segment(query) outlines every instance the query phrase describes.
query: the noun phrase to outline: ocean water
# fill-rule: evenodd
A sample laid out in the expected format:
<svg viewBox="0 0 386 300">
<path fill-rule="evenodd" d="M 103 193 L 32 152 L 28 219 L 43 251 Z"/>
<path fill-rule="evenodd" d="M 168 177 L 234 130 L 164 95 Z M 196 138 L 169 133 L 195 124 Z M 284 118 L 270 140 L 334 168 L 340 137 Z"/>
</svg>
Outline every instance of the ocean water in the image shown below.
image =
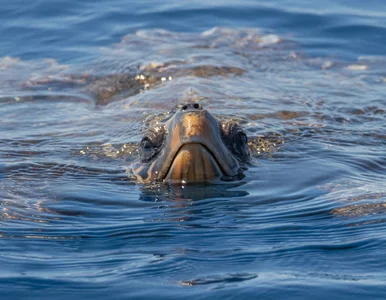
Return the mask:
<svg viewBox="0 0 386 300">
<path fill-rule="evenodd" d="M 386 299 L 386 7 L 382 0 L 270 1 L 111 1 L 42 0 L 31 2 L 16 0 L 0 4 L 0 190 L 0 277 L 1 299 L 371 299 Z M 249 136 L 252 158 L 243 180 L 221 185 L 171 186 L 163 183 L 141 184 L 132 179 L 128 166 L 137 159 L 138 144 L 145 122 L 190 101 L 197 101 L 219 118 L 237 120 Z"/>
</svg>

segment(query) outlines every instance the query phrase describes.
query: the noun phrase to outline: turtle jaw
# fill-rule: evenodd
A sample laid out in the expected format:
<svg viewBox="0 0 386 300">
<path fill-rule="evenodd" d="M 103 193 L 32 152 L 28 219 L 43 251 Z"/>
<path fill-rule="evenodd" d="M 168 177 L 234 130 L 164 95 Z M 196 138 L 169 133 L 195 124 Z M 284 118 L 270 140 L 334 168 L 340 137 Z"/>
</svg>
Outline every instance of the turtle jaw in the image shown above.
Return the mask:
<svg viewBox="0 0 386 300">
<path fill-rule="evenodd" d="M 198 143 L 189 143 L 182 145 L 175 155 L 167 172 L 163 181 L 171 183 L 183 183 L 192 182 L 196 183 L 212 181 L 220 179 L 224 173 L 220 163 L 209 149 L 205 145 Z"/>
</svg>

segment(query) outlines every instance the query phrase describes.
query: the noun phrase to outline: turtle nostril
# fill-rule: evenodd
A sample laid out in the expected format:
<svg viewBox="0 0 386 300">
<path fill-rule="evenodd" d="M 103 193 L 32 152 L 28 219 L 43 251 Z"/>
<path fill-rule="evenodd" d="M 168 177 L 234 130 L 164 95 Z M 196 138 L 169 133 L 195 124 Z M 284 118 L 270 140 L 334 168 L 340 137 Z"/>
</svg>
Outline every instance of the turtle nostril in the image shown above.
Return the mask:
<svg viewBox="0 0 386 300">
<path fill-rule="evenodd" d="M 181 107 L 182 112 L 183 111 L 195 109 L 194 110 L 202 109 L 202 106 L 198 103 L 194 103 L 192 104 L 187 104 Z"/>
</svg>

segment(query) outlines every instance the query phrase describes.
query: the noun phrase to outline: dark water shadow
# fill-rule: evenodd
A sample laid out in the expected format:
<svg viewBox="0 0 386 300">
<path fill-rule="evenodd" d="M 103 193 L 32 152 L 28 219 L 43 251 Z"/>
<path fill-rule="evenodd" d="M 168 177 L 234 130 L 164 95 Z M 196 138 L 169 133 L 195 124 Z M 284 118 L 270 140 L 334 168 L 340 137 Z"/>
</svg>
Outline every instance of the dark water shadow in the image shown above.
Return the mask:
<svg viewBox="0 0 386 300">
<path fill-rule="evenodd" d="M 247 182 L 236 182 L 238 183 L 224 184 L 199 184 L 183 186 L 163 184 L 157 184 L 145 185 L 140 188 L 139 200 L 149 202 L 172 201 L 197 201 L 207 199 L 221 198 L 222 199 L 249 196 L 248 191 L 237 189 L 244 185 Z"/>
</svg>

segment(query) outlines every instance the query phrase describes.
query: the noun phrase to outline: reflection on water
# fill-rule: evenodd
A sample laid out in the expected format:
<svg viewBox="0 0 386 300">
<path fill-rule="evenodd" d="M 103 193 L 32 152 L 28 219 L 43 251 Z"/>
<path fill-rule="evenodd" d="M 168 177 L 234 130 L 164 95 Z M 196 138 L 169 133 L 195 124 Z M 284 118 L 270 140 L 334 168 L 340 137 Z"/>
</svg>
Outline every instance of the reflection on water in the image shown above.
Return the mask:
<svg viewBox="0 0 386 300">
<path fill-rule="evenodd" d="M 355 1 L 349 8 L 342 2 L 328 1 L 332 8 L 323 4 L 323 13 L 315 12 L 320 3 L 307 4 L 297 0 L 290 10 L 282 7 L 287 1 L 230 4 L 230 8 L 219 4 L 191 3 L 186 7 L 176 3 L 169 7 L 155 2 L 150 9 L 138 2 L 137 13 L 123 11 L 118 0 L 107 5 L 97 2 L 88 4 L 71 1 L 72 9 L 59 11 L 45 1 L 33 4 L 25 12 L 16 2 L 0 8 L 4 21 L 0 26 L 0 32 L 11 45 L 22 39 L 17 48 L 0 42 L 0 260 L 1 269 L 0 282 L 5 299 L 29 298 L 34 299 L 67 299 L 76 294 L 83 299 L 111 298 L 126 299 L 180 298 L 249 299 L 261 295 L 264 299 L 293 298 L 312 298 L 383 299 L 385 294 L 386 168 L 385 146 L 386 76 L 384 13 Z M 145 124 L 169 117 L 172 108 L 191 101 L 199 102 L 220 119 L 231 119 L 240 123 L 248 134 L 252 158 L 243 180 L 220 185 L 194 185 L 138 184 L 130 175 L 128 168 L 138 157 L 138 144 Z M 55 26 L 41 14 L 60 14 L 68 25 L 55 16 Z"/>
</svg>

